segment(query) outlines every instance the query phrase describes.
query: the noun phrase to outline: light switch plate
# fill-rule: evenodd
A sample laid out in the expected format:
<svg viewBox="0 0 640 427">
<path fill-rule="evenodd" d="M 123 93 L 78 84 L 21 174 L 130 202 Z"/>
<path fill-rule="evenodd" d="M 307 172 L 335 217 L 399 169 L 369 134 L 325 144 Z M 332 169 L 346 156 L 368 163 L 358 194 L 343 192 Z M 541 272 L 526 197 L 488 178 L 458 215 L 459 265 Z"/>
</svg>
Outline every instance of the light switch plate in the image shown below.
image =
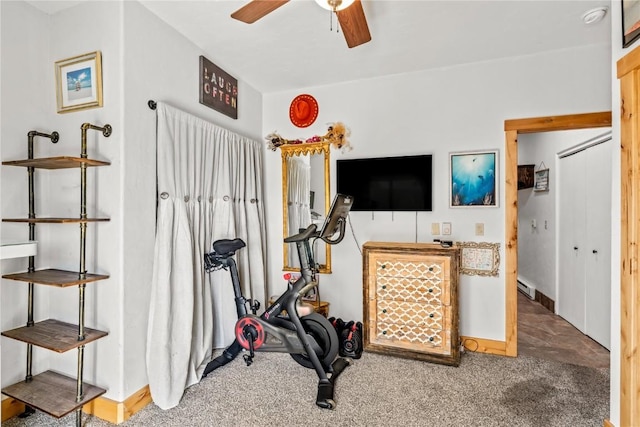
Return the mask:
<svg viewBox="0 0 640 427">
<path fill-rule="evenodd" d="M 431 226 L 431 234 L 434 235 L 439 235 L 440 233 L 440 224 L 438 223 L 432 223 Z"/>
<path fill-rule="evenodd" d="M 484 223 L 476 223 L 475 226 L 475 235 L 478 236 L 483 236 L 484 234 Z"/>
<path fill-rule="evenodd" d="M 442 234 L 445 235 L 450 235 L 451 233 L 451 223 L 449 222 L 446 222 L 442 223 Z"/>
</svg>

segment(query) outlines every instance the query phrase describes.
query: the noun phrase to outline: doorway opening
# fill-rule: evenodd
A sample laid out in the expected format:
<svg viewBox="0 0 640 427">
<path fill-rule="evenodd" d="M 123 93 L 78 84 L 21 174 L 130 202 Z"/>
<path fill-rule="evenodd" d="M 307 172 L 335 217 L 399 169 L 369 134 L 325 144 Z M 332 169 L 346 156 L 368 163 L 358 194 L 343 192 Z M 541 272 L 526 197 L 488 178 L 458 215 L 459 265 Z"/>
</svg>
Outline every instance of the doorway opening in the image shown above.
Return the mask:
<svg viewBox="0 0 640 427">
<path fill-rule="evenodd" d="M 609 350 L 611 276 L 610 235 L 611 211 L 610 207 L 611 187 L 611 132 L 607 129 L 596 128 L 525 134 L 518 137 L 519 180 L 518 185 L 518 272 L 517 320 L 518 354 L 597 368 L 609 368 Z"/>
<path fill-rule="evenodd" d="M 504 125 L 505 133 L 505 251 L 505 319 L 505 355 L 513 357 L 517 356 L 517 300 L 518 292 L 517 288 L 518 274 L 518 192 L 517 186 L 518 180 L 518 135 L 525 134 L 566 130 L 611 127 L 611 111 L 594 113 L 560 116 L 554 116 L 525 119 L 506 120 Z"/>
</svg>

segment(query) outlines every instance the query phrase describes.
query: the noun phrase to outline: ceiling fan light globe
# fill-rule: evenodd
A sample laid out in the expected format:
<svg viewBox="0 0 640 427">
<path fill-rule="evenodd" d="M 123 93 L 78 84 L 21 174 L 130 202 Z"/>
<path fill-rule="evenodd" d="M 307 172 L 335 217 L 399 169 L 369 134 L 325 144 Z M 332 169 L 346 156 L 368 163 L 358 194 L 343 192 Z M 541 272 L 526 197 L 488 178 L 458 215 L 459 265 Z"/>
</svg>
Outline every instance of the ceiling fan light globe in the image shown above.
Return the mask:
<svg viewBox="0 0 640 427">
<path fill-rule="evenodd" d="M 345 9 L 349 7 L 356 0 L 315 0 L 318 5 L 325 9 L 332 11 L 340 11 Z"/>
</svg>

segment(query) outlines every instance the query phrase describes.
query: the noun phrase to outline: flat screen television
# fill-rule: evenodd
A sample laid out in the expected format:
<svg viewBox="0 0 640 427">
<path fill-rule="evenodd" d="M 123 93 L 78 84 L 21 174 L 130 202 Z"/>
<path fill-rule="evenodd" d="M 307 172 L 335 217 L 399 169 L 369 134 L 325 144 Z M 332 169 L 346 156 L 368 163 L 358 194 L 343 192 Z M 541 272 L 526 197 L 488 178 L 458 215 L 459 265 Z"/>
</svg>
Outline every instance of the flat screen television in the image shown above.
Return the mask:
<svg viewBox="0 0 640 427">
<path fill-rule="evenodd" d="M 416 155 L 411 156 L 336 160 L 337 184 L 337 193 L 346 194 L 353 197 L 352 211 L 432 211 L 432 155 Z"/>
</svg>

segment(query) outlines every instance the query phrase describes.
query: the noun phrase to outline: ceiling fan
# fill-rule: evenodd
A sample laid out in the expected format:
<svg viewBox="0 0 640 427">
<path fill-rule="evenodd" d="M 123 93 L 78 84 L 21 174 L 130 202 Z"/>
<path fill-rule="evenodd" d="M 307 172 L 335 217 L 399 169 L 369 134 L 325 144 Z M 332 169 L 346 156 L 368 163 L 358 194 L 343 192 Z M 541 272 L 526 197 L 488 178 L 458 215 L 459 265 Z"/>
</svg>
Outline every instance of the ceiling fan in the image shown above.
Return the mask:
<svg viewBox="0 0 640 427">
<path fill-rule="evenodd" d="M 370 41 L 371 37 L 362 5 L 360 0 L 315 0 L 319 5 L 335 13 L 349 48 L 355 47 Z M 290 0 L 253 0 L 231 14 L 231 17 L 240 21 L 250 24 L 265 16 L 275 10 Z"/>
</svg>

